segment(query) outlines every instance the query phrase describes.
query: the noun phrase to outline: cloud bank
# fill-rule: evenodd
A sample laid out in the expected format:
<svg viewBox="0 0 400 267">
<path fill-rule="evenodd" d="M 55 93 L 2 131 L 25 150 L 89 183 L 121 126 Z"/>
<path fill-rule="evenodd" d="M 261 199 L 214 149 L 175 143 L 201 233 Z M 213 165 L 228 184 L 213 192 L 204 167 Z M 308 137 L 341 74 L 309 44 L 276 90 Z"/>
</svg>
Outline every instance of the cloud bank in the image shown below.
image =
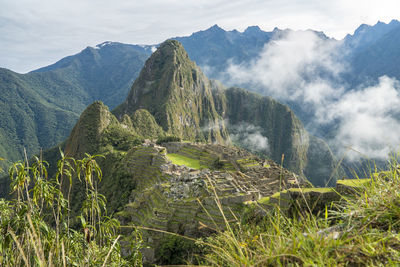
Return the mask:
<svg viewBox="0 0 400 267">
<path fill-rule="evenodd" d="M 255 126 L 251 124 L 247 123 L 243 123 L 236 125 L 229 125 L 230 135 L 231 138 L 234 143 L 238 144 L 243 147 L 252 152 L 256 152 L 268 155 L 270 151 L 268 140 L 268 138 L 262 135 L 261 131 L 262 131 L 261 127 Z"/>
<path fill-rule="evenodd" d="M 352 89 L 341 79 L 341 75 L 349 71 L 346 61 L 346 53 L 341 49 L 340 42 L 334 41 L 312 31 L 291 31 L 282 37 L 267 44 L 259 57 L 250 63 L 237 65 L 231 64 L 224 75 L 228 77 L 229 83 L 255 87 L 263 93 L 286 103 L 295 103 L 306 114 L 308 122 L 307 128 L 312 131 L 315 126 L 328 126 L 334 134 L 329 134 L 329 142 L 338 153 L 345 153 L 349 148 L 361 152 L 347 155 L 352 160 L 367 156 L 372 158 L 385 159 L 391 151 L 398 148 L 400 144 L 400 113 L 398 109 L 400 102 L 400 83 L 396 80 L 383 75 L 375 85 L 361 86 Z"/>
</svg>

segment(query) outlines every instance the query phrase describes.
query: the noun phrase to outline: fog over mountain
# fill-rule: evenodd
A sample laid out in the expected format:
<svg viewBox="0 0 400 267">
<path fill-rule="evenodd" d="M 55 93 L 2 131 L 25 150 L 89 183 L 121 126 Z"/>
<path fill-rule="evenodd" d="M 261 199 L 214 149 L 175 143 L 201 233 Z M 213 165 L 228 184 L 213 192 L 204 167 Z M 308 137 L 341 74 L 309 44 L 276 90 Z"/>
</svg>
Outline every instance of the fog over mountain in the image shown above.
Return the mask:
<svg viewBox="0 0 400 267">
<path fill-rule="evenodd" d="M 265 44 L 260 54 L 249 61 L 244 61 L 238 64 L 231 60 L 225 71 L 219 73 L 219 78 L 226 83 L 251 88 L 257 88 L 258 92 L 270 96 L 290 105 L 296 112 L 307 126 L 308 130 L 327 139 L 336 151 L 342 155 L 346 153 L 351 160 L 367 156 L 373 158 L 384 159 L 392 152 L 397 149 L 400 143 L 400 139 L 396 132 L 400 128 L 399 115 L 396 107 L 400 101 L 398 76 L 399 72 L 391 68 L 387 75 L 383 72 L 378 75 L 370 69 L 374 67 L 368 65 L 370 59 L 366 58 L 365 53 L 372 54 L 378 43 L 372 36 L 377 35 L 376 39 L 384 38 L 390 39 L 394 33 L 400 32 L 399 21 L 394 21 L 384 27 L 379 23 L 372 27 L 364 25 L 357 30 L 353 36 L 348 36 L 345 40 L 339 41 L 332 39 L 313 31 L 289 31 L 281 34 Z M 397 58 L 393 57 L 385 61 L 385 65 L 391 65 Z M 362 66 L 358 64 L 362 59 L 366 63 Z M 361 72 L 363 66 L 369 73 Z M 379 29 L 384 32 L 381 35 Z"/>
</svg>

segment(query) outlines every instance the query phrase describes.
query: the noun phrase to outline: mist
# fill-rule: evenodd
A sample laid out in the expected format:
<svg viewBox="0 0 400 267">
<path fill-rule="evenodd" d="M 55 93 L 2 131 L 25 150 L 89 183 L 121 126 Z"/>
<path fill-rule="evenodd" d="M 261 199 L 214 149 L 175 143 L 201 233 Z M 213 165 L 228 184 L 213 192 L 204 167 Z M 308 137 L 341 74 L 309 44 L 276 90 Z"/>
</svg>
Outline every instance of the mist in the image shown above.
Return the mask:
<svg viewBox="0 0 400 267">
<path fill-rule="evenodd" d="M 232 142 L 244 147 L 251 152 L 262 153 L 263 155 L 267 155 L 270 153 L 270 149 L 269 145 L 268 138 L 262 135 L 262 128 L 245 122 L 239 124 L 231 125 L 226 121 L 230 131 L 230 135 Z"/>
<path fill-rule="evenodd" d="M 386 159 L 388 155 L 399 147 L 400 137 L 398 133 L 400 129 L 400 115 L 397 107 L 400 103 L 400 83 L 396 79 L 385 76 L 380 77 L 374 84 L 362 84 L 353 89 L 342 79 L 343 75 L 351 73 L 348 61 L 349 51 L 344 50 L 341 42 L 312 31 L 290 31 L 266 44 L 263 50 L 255 60 L 237 65 L 231 62 L 222 77 L 225 84 L 247 87 L 285 103 L 295 103 L 298 115 L 306 119 L 305 125 L 308 131 L 324 138 L 338 155 L 346 154 L 349 160 L 357 160 L 363 157 L 379 159 Z M 322 133 L 315 129 L 328 126 L 328 133 Z M 358 152 L 348 154 L 349 150 Z"/>
</svg>

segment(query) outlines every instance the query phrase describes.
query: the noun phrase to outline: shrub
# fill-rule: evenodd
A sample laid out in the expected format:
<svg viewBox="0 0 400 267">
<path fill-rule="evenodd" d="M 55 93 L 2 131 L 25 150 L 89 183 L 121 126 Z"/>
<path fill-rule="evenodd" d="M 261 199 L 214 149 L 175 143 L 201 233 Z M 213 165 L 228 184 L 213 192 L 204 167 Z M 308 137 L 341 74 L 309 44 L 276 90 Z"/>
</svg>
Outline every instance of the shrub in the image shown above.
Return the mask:
<svg viewBox="0 0 400 267">
<path fill-rule="evenodd" d="M 81 161 L 66 157 L 61 151 L 61 158 L 57 164 L 57 171 L 53 177 L 49 177 L 47 171 L 48 164 L 35 156 L 33 163 L 23 162 L 14 163 L 10 168 L 9 173 L 11 180 L 11 189 L 16 198 L 11 201 L 0 199 L 0 266 L 124 266 L 133 266 L 129 262 L 121 257 L 118 232 L 120 226 L 118 221 L 107 214 L 105 197 L 97 192 L 96 184 L 101 181 L 102 173 L 96 161 L 97 156 L 86 155 Z M 69 194 L 71 189 L 73 179 L 78 179 L 85 189 L 85 198 L 79 218 L 80 222 L 79 228 L 73 229 L 71 226 Z M 140 259 L 134 259 L 135 266 L 141 265 Z M 69 189 L 65 190 L 64 184 L 70 185 Z"/>
<path fill-rule="evenodd" d="M 158 138 L 156 144 L 161 145 L 162 143 L 175 142 L 180 142 L 181 140 L 181 138 L 176 136 L 164 136 L 166 137 L 162 137 Z"/>
<path fill-rule="evenodd" d="M 199 248 L 193 240 L 190 240 L 184 237 L 179 236 L 175 235 L 167 235 L 163 238 L 158 250 L 158 262 L 163 264 L 174 265 L 186 264 L 188 261 L 192 261 L 192 263 L 196 263 L 194 258 L 194 256 L 200 252 Z"/>
</svg>

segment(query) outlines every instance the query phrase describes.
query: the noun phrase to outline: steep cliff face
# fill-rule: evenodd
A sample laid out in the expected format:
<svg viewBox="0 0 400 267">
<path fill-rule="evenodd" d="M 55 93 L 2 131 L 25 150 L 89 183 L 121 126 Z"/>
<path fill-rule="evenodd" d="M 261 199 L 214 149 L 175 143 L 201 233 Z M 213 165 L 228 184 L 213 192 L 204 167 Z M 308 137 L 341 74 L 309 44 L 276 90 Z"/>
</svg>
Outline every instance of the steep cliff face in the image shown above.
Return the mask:
<svg viewBox="0 0 400 267">
<path fill-rule="evenodd" d="M 223 124 L 219 115 L 216 111 L 211 90 L 211 84 L 194 62 L 190 61 L 186 52 L 181 44 L 176 41 L 170 40 L 163 43 L 151 57 L 147 61 L 140 75 L 134 83 L 126 101 L 115 109 L 114 112 L 119 119 L 125 114 L 132 114 L 139 109 L 146 109 L 153 115 L 156 121 L 163 129 L 167 134 L 177 136 L 187 140 L 194 140 L 214 142 L 215 141 L 222 144 L 229 143 L 229 136 Z M 217 125 L 222 127 L 214 127 Z"/>
<path fill-rule="evenodd" d="M 240 88 L 232 88 L 224 89 L 222 85 L 215 83 L 214 90 L 214 99 L 218 111 L 224 119 L 227 128 L 232 140 L 238 145 L 257 153 L 264 155 L 278 163 L 283 162 L 283 166 L 294 172 L 307 177 L 314 185 L 325 186 L 331 176 L 330 184 L 335 184 L 337 174 L 334 171 L 334 157 L 326 143 L 321 140 L 309 135 L 300 121 L 288 107 L 270 98 L 253 93 Z"/>
</svg>

